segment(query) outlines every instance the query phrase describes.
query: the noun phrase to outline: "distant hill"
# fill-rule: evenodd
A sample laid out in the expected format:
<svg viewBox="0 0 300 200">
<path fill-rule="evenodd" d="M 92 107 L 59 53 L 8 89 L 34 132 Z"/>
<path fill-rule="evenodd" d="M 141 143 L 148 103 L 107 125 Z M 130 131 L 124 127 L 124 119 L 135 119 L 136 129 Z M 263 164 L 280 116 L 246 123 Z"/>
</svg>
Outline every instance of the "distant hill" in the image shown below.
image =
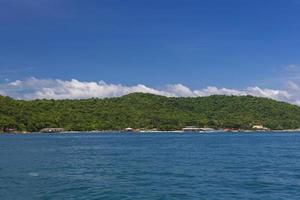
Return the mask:
<svg viewBox="0 0 300 200">
<path fill-rule="evenodd" d="M 0 96 L 0 130 L 9 129 L 14 129 L 22 131 L 38 131 L 43 128 L 48 127 L 61 127 L 67 130 L 120 130 L 127 127 L 138 128 L 157 128 L 161 130 L 172 130 L 191 125 L 202 127 L 206 126 L 216 128 L 234 128 L 249 129 L 255 124 L 260 124 L 273 129 L 294 129 L 300 127 L 300 107 L 286 103 L 264 98 L 249 96 L 231 96 L 215 95 L 207 97 L 180 98 L 159 96 L 158 95 L 139 93 L 133 93 L 122 97 L 101 99 L 94 98 L 79 100 L 35 100 L 29 101 L 17 100 L 7 97 Z"/>
</svg>

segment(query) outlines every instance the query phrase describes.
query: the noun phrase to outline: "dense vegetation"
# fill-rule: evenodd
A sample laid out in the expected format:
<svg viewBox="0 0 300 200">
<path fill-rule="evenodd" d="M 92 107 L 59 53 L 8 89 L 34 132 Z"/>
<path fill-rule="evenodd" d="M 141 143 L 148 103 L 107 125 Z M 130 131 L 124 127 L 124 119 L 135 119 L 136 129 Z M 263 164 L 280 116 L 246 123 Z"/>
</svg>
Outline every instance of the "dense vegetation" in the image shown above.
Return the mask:
<svg viewBox="0 0 300 200">
<path fill-rule="evenodd" d="M 274 100 L 249 96 L 221 96 L 217 95 L 208 97 L 180 98 L 171 98 L 149 94 L 136 93 L 117 98 L 74 100 L 35 100 L 31 101 L 15 100 L 8 97 L 0 96 L 0 130 L 15 129 L 21 131 L 38 131 L 43 128 L 48 127 L 62 127 L 68 130 L 119 130 L 127 127 L 138 128 L 156 128 L 163 130 L 179 129 L 186 126 L 191 125 L 202 127 L 225 128 L 234 128 L 249 129 L 255 124 L 260 124 L 273 129 L 292 129 L 300 127 L 300 107 L 286 103 L 278 102 Z"/>
</svg>

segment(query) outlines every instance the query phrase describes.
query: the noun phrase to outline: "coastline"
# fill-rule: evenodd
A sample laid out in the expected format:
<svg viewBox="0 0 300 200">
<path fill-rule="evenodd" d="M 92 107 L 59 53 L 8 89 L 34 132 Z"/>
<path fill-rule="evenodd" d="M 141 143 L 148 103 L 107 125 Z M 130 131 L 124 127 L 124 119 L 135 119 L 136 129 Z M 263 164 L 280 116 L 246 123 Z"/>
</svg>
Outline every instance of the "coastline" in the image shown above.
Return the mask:
<svg viewBox="0 0 300 200">
<path fill-rule="evenodd" d="M 103 130 L 83 131 L 73 131 L 53 132 L 49 133 L 41 132 L 0 132 L 0 136 L 2 134 L 20 134 L 24 135 L 29 134 L 80 134 L 84 133 L 91 134 L 117 134 L 115 133 L 122 134 L 145 134 L 152 133 L 161 134 L 168 133 L 189 134 L 204 134 L 213 133 L 211 134 L 218 133 L 226 133 L 230 134 L 243 133 L 249 133 L 258 134 L 267 133 L 265 134 L 272 133 L 300 133 L 300 129 L 286 130 L 238 130 L 228 131 L 224 130 L 220 129 L 222 130 L 201 131 L 193 131 L 173 130 L 163 130 L 159 131 L 159 130 L 155 131 L 151 130 L 147 131 L 148 130 L 138 131 L 134 131 L 114 130 Z"/>
</svg>

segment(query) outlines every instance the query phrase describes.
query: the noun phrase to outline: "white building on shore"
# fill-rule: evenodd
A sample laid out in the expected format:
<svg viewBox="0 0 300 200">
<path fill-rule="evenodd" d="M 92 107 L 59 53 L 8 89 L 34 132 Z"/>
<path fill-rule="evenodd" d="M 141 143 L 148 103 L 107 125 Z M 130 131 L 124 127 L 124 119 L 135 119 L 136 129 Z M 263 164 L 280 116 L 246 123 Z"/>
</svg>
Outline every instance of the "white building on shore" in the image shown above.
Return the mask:
<svg viewBox="0 0 300 200">
<path fill-rule="evenodd" d="M 263 131 L 271 130 L 269 128 L 265 127 L 262 125 L 254 125 L 253 124 L 252 129 L 259 130 L 265 130 Z"/>
</svg>

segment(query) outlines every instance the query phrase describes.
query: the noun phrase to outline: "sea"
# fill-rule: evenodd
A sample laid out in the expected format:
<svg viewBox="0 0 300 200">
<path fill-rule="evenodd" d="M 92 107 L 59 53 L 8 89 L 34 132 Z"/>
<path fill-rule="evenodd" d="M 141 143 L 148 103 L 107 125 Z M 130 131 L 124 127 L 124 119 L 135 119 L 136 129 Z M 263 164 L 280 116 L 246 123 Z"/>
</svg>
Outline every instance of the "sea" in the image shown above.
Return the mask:
<svg viewBox="0 0 300 200">
<path fill-rule="evenodd" d="M 65 199 L 94 200 L 199 200 L 300 200 L 300 133 L 260 132 L 244 133 L 116 133 L 105 133 L 31 134 L 0 134 L 0 200 L 32 200 L 39 199 L 46 200 L 50 199 L 59 200 Z"/>
</svg>

